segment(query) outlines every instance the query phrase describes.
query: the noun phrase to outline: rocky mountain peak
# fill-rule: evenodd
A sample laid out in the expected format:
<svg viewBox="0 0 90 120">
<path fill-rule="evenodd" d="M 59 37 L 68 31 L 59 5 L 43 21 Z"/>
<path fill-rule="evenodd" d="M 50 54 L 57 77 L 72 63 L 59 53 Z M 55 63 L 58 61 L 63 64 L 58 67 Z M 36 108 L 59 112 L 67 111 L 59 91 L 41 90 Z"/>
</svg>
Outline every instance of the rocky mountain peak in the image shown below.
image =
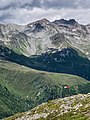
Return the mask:
<svg viewBox="0 0 90 120">
<path fill-rule="evenodd" d="M 50 21 L 45 18 L 40 20 L 38 21 L 40 22 L 49 23 Z"/>
<path fill-rule="evenodd" d="M 32 28 L 32 32 L 39 32 L 43 30 L 43 28 L 44 30 L 48 23 L 49 25 L 50 21 L 49 21 L 45 18 L 34 22 L 27 25 L 27 27 Z"/>
<path fill-rule="evenodd" d="M 39 23 L 40 24 L 45 26 L 47 24 L 51 22 L 45 18 L 40 20 L 39 20 L 31 23 L 27 25 L 29 27 L 33 25 L 35 25 Z"/>
<path fill-rule="evenodd" d="M 53 23 L 60 25 L 72 25 L 72 26 L 76 24 L 77 24 L 79 23 L 74 20 L 76 19 L 70 19 L 68 20 L 62 19 L 58 20 L 55 20 Z"/>
<path fill-rule="evenodd" d="M 89 56 L 90 53 L 88 49 L 89 43 L 90 45 L 89 39 L 90 35 L 90 31 L 89 26 L 81 25 L 76 21 L 73 19 L 67 20 L 63 19 L 59 20 L 56 20 L 53 22 L 48 21 L 45 17 L 44 19 L 39 20 L 29 24 L 22 26 L 13 24 L 5 25 L 0 25 L 0 41 L 1 45 L 2 43 L 8 46 L 16 52 L 18 51 L 19 52 L 22 54 L 29 56 L 30 55 L 35 55 L 39 54 L 44 53 L 50 49 L 56 49 L 60 50 L 63 48 L 67 48 L 68 44 L 72 47 L 77 48 L 84 53 Z"/>
<path fill-rule="evenodd" d="M 71 19 L 67 21 L 68 24 L 75 25 L 77 22 L 73 19 Z"/>
</svg>

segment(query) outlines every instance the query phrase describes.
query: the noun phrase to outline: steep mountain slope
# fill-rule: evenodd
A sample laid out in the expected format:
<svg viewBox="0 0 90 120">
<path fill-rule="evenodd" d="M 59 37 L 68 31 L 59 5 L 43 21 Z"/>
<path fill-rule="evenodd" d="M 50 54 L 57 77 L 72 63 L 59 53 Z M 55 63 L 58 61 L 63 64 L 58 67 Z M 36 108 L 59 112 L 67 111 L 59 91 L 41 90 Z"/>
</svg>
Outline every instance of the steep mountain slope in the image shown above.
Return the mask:
<svg viewBox="0 0 90 120">
<path fill-rule="evenodd" d="M 86 93 L 90 92 L 90 82 L 82 78 L 75 76 L 63 74 L 54 73 L 50 73 L 46 72 L 38 71 L 22 66 L 12 63 L 2 60 L 0 62 L 0 118 L 4 118 L 5 117 L 10 116 L 18 112 L 21 112 L 26 111 L 42 103 L 52 99 L 58 98 L 80 93 Z M 64 86 L 66 86 L 69 85 L 70 87 L 69 92 L 68 89 L 64 89 Z"/>
<path fill-rule="evenodd" d="M 0 84 L 0 119 L 4 117 L 7 117 L 12 115 L 18 112 L 26 111 L 30 109 L 31 107 L 29 105 L 28 101 L 27 101 L 20 96 L 8 90 L 8 87 L 5 87 Z"/>
<path fill-rule="evenodd" d="M 47 102 L 49 103 L 45 103 L 43 104 L 38 106 L 30 111 L 29 111 L 25 113 L 18 114 L 12 117 L 4 119 L 5 120 L 90 120 L 90 94 L 79 94 L 79 95 L 68 97 L 61 99 L 54 100 L 52 101 Z"/>
<path fill-rule="evenodd" d="M 52 53 L 51 51 L 46 53 L 44 53 L 40 55 L 27 57 L 23 55 L 18 54 L 11 50 L 6 47 L 0 46 L 0 58 L 6 60 L 17 63 L 21 65 L 22 65 L 34 68 L 35 69 L 46 71 L 53 72 L 64 73 L 76 75 L 80 76 L 88 80 L 90 80 L 90 62 L 87 57 L 82 57 L 82 55 L 79 55 L 77 51 L 71 48 L 63 49 L 60 51 L 56 50 L 52 50 Z"/>
</svg>

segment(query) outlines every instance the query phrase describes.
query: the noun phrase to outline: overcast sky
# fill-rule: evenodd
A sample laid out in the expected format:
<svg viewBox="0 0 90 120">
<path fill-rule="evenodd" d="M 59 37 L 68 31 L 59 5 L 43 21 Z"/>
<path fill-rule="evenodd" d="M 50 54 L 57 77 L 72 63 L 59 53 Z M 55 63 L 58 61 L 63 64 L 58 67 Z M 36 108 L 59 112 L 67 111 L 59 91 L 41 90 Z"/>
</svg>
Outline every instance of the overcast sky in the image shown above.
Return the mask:
<svg viewBox="0 0 90 120">
<path fill-rule="evenodd" d="M 68 19 L 75 19 L 80 23 L 85 24 L 89 24 L 90 22 L 90 0 L 0 0 L 0 23 L 11 23 L 22 24 L 26 24 L 43 18 L 47 18 L 48 20 L 52 21 L 56 19 L 63 19 L 61 18 Z"/>
</svg>

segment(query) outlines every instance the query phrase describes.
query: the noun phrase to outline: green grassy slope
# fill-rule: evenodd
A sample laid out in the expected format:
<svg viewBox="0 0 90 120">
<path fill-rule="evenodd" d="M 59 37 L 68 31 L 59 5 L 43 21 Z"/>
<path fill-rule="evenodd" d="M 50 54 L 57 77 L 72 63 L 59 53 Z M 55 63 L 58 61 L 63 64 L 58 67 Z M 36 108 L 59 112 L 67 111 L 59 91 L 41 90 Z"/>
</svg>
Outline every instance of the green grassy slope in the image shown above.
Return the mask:
<svg viewBox="0 0 90 120">
<path fill-rule="evenodd" d="M 21 114 L 19 113 L 11 117 L 4 119 L 5 120 L 25 120 L 23 119 L 28 120 L 90 120 L 90 94 L 81 94 L 73 96 L 69 97 L 65 97 L 67 98 L 53 100 L 46 103 L 40 105 L 30 111 L 21 113 Z"/>
<path fill-rule="evenodd" d="M 29 105 L 28 104 L 24 99 L 17 95 L 10 92 L 10 90 L 9 92 L 7 88 L 0 85 L 0 118 L 7 117 L 7 116 L 11 116 L 11 115 L 21 111 L 21 112 L 27 110 L 29 108 L 30 109 Z"/>
<path fill-rule="evenodd" d="M 4 61 L 1 60 L 0 63 L 0 102 L 0 118 L 6 117 L 15 113 L 28 110 L 39 104 L 40 104 L 49 100 L 70 95 L 75 94 L 82 92 L 82 93 L 90 91 L 89 89 L 87 91 L 87 86 L 88 84 L 90 88 L 90 82 L 82 78 L 76 76 L 65 74 L 50 73 L 46 72 L 39 71 L 21 66 L 20 66 L 16 64 Z M 64 89 L 64 85 L 70 85 L 71 87 L 69 91 Z M 75 89 L 75 86 L 78 86 L 78 89 Z M 81 87 L 83 91 L 81 91 L 80 87 Z M 61 90 L 63 91 L 61 95 Z"/>
</svg>

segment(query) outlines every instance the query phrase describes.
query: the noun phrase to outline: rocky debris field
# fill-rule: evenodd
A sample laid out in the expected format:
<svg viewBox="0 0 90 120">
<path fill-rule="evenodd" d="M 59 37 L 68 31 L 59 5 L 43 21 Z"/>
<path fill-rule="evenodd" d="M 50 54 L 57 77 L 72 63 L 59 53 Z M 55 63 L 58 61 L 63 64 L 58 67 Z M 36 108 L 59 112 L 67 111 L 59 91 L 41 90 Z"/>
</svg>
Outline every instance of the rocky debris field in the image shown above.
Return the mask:
<svg viewBox="0 0 90 120">
<path fill-rule="evenodd" d="M 15 115 L 12 117 L 4 119 L 5 120 L 72 120 L 70 119 L 75 120 L 90 120 L 90 93 L 86 94 L 81 94 L 68 97 L 62 98 L 63 99 L 58 99 L 50 101 L 49 101 L 46 103 L 44 103 L 38 106 L 30 111 L 23 113 L 19 114 L 21 113 Z"/>
</svg>

